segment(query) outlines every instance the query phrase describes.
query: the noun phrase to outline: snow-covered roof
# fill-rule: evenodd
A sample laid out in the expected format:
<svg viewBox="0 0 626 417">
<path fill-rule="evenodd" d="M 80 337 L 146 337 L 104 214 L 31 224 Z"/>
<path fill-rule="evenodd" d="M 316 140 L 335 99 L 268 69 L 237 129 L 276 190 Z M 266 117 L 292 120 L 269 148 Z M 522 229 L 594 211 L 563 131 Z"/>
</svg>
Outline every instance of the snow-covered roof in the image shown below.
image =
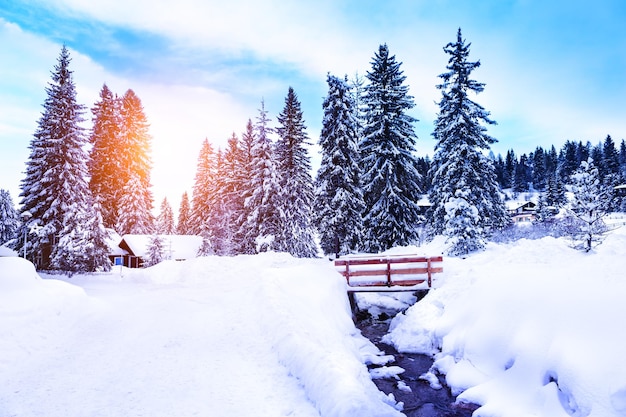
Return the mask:
<svg viewBox="0 0 626 417">
<path fill-rule="evenodd" d="M 120 247 L 119 245 L 122 239 L 122 238 L 118 233 L 111 229 L 107 229 L 108 234 L 108 238 L 106 239 L 109 249 L 109 256 L 120 256 L 128 254 L 128 252 Z"/>
<path fill-rule="evenodd" d="M 189 259 L 197 257 L 198 251 L 202 244 L 202 237 L 193 235 L 159 235 L 162 241 L 165 259 Z M 124 235 L 119 245 L 122 249 L 126 249 L 132 255 L 140 257 L 146 257 L 150 241 L 153 235 Z"/>
<path fill-rule="evenodd" d="M 505 202 L 506 206 L 509 211 L 516 210 L 522 208 L 533 208 L 537 205 L 534 202 L 530 201 L 509 201 Z"/>
</svg>

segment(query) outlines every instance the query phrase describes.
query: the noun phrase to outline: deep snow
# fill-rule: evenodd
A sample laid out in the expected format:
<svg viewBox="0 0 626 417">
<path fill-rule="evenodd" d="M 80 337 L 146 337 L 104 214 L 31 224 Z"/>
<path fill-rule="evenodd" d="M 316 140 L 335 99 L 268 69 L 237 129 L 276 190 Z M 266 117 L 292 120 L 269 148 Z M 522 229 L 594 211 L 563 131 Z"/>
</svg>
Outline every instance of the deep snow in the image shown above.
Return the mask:
<svg viewBox="0 0 626 417">
<path fill-rule="evenodd" d="M 0 259 L 0 416 L 288 416 L 401 416 L 394 401 L 377 390 L 365 365 L 389 361 L 352 324 L 343 280 L 327 260 L 295 259 L 283 253 L 228 258 L 210 257 L 181 262 L 169 261 L 144 270 L 115 269 L 111 274 L 40 279 L 30 264 L 18 257 Z M 436 275 L 434 291 L 393 320 L 387 341 L 400 350 L 433 354 L 436 360 L 431 373 L 442 372 L 460 400 L 482 403 L 475 416 L 577 416 L 614 417 L 626 415 L 626 337 L 622 328 L 625 317 L 626 227 L 615 231 L 592 253 L 573 251 L 564 239 L 521 240 L 510 244 L 488 244 L 485 251 L 464 258 L 444 258 L 444 273 Z M 440 239 L 418 248 L 395 248 L 395 253 L 440 254 L 445 244 Z M 364 302 L 382 305 L 403 305 L 397 299 L 370 294 Z"/>
<path fill-rule="evenodd" d="M 20 258 L 0 258 L 0 416 L 181 416 L 399 416 L 395 403 L 378 390 L 369 377 L 366 363 L 387 361 L 374 346 L 357 331 L 352 323 L 343 280 L 326 260 L 297 260 L 284 253 L 230 258 L 209 257 L 182 262 L 169 261 L 144 270 L 115 269 L 112 274 L 62 278 L 73 284 L 54 279 L 39 279 L 31 264 Z"/>
</svg>

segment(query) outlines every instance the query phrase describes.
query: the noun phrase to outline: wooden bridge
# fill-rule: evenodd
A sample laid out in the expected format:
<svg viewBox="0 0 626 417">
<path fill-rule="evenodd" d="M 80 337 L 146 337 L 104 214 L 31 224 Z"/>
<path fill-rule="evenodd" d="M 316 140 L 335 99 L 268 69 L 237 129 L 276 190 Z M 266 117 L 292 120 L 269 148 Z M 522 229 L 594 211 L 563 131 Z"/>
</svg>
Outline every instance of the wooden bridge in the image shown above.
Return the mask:
<svg viewBox="0 0 626 417">
<path fill-rule="evenodd" d="M 443 256 L 428 257 L 407 255 L 386 256 L 382 255 L 369 255 L 367 256 L 350 256 L 335 260 L 335 267 L 347 280 L 349 292 L 414 291 L 420 289 L 430 289 L 432 285 L 432 275 L 443 272 Z"/>
</svg>

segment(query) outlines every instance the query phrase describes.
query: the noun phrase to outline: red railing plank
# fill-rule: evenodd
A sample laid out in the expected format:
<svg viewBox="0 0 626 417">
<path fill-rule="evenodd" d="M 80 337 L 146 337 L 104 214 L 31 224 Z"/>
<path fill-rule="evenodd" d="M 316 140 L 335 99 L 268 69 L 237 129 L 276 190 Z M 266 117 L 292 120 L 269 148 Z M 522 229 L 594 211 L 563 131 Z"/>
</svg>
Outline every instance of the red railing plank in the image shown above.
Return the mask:
<svg viewBox="0 0 626 417">
<path fill-rule="evenodd" d="M 340 272 L 346 278 L 349 285 L 362 287 L 389 286 L 395 285 L 402 286 L 412 286 L 428 281 L 428 287 L 432 287 L 432 273 L 443 273 L 443 267 L 439 266 L 433 267 L 432 263 L 439 263 L 443 261 L 443 256 L 426 257 L 422 256 L 401 256 L 394 257 L 379 256 L 371 257 L 349 258 L 335 260 L 335 267 L 345 266 L 345 270 Z M 373 277 L 376 276 L 381 276 L 382 280 L 373 282 L 350 282 L 350 277 Z M 406 279 L 394 280 L 393 275 L 421 275 L 426 274 L 426 279 Z M 375 266 L 380 265 L 380 269 L 370 269 L 360 270 L 350 269 L 350 266 Z M 407 267 L 393 268 L 393 264 L 408 264 Z M 423 266 L 417 267 L 413 264 L 426 264 Z"/>
</svg>

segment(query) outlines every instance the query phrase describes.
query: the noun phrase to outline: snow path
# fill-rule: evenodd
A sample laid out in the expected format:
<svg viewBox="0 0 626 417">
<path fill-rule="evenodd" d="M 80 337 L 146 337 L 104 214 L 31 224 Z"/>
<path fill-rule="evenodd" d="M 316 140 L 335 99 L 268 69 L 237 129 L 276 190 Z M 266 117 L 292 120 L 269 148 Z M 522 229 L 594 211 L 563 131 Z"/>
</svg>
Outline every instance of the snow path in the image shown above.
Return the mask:
<svg viewBox="0 0 626 417">
<path fill-rule="evenodd" d="M 80 284 L 91 298 L 98 301 L 87 316 L 69 317 L 53 323 L 39 320 L 29 326 L 32 333 L 44 336 L 26 338 L 29 345 L 24 351 L 20 366 L 14 368 L 12 373 L 0 372 L 0 386 L 6 387 L 0 405 L 0 416 L 194 416 L 319 416 L 317 410 L 306 398 L 304 390 L 278 361 L 260 326 L 254 324 L 254 317 L 247 317 L 249 309 L 241 306 L 254 304 L 255 291 L 245 291 L 223 284 L 218 287 L 176 286 L 159 287 L 146 283 L 119 283 L 90 285 L 87 278 Z"/>
</svg>

